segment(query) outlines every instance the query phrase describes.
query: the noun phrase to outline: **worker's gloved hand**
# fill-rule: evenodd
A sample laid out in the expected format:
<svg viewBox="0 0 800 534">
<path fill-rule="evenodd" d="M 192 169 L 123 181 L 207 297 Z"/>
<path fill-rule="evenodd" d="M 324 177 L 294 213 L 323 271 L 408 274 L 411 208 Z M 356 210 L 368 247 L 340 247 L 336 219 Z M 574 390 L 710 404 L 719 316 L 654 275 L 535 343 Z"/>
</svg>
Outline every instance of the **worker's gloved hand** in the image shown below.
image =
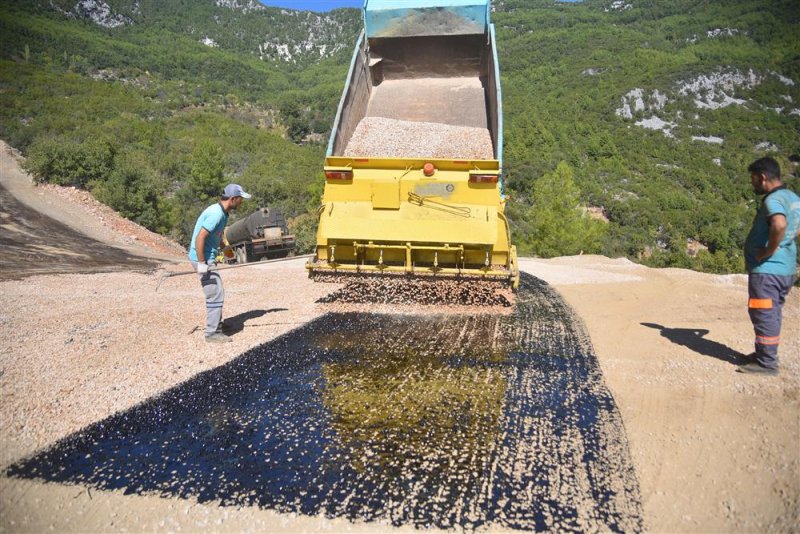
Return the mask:
<svg viewBox="0 0 800 534">
<path fill-rule="evenodd" d="M 198 262 L 197 265 L 197 273 L 201 275 L 207 273 L 209 267 L 206 263 L 202 262 Z"/>
</svg>

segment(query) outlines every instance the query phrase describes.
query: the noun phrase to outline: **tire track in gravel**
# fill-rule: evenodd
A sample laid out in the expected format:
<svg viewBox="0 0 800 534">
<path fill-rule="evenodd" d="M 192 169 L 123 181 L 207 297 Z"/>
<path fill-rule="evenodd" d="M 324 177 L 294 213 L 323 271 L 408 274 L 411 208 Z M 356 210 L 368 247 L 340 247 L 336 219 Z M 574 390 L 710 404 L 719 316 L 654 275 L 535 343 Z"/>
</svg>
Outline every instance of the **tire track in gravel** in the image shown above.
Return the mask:
<svg viewBox="0 0 800 534">
<path fill-rule="evenodd" d="M 6 476 L 85 485 L 97 489 L 120 489 L 132 494 L 155 494 L 307 514 L 428 527 L 473 529 L 494 526 L 514 529 L 640 531 L 643 527 L 638 484 L 631 462 L 621 418 L 605 384 L 585 328 L 555 291 L 531 275 L 524 275 L 512 315 L 383 315 L 360 313 L 332 313 L 246 353 L 226 365 L 204 373 L 129 410 L 107 418 L 6 469 Z"/>
</svg>

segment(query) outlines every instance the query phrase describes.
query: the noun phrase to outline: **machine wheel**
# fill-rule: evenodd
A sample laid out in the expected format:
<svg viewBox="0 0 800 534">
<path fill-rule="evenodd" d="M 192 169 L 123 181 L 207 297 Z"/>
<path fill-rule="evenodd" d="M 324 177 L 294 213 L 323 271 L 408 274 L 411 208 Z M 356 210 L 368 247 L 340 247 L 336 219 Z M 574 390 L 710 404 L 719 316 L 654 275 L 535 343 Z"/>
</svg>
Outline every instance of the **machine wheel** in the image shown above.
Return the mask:
<svg viewBox="0 0 800 534">
<path fill-rule="evenodd" d="M 247 255 L 246 251 L 244 247 L 237 247 L 235 252 L 236 258 L 236 263 L 239 264 L 246 264 L 247 262 Z"/>
</svg>

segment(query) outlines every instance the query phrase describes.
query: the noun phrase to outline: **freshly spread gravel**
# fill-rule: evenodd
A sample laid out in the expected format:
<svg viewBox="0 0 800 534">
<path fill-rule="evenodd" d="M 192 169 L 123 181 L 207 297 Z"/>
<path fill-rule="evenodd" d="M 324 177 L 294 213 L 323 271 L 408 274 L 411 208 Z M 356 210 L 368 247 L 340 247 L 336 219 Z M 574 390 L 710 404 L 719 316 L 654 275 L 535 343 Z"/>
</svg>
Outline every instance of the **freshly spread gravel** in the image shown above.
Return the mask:
<svg viewBox="0 0 800 534">
<path fill-rule="evenodd" d="M 481 160 L 494 160 L 492 140 L 488 129 L 460 126 L 453 126 L 439 123 L 407 121 L 380 117 L 366 117 L 360 122 L 345 149 L 344 155 L 353 157 L 362 156 L 396 158 L 472 159 Z"/>
<path fill-rule="evenodd" d="M 418 277 L 410 279 L 403 276 L 389 276 L 330 277 L 331 281 L 346 282 L 342 288 L 332 292 L 317 302 L 326 304 L 327 311 L 346 312 L 421 314 L 426 308 L 441 309 L 447 313 L 506 315 L 511 314 L 514 296 L 509 285 L 500 281 L 484 280 L 475 278 L 460 280 L 449 278 Z M 326 280 L 325 275 L 317 275 L 313 278 L 317 281 Z"/>
</svg>

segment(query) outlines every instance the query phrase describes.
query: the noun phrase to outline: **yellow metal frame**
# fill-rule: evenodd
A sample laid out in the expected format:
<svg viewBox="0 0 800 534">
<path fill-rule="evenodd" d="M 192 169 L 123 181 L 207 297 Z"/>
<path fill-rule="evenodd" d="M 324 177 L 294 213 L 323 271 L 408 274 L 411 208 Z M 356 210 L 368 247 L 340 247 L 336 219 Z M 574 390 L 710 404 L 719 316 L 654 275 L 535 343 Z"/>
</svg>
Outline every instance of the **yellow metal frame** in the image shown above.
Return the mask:
<svg viewBox="0 0 800 534">
<path fill-rule="evenodd" d="M 315 258 L 307 263 L 306 268 L 313 272 L 399 273 L 410 275 L 472 276 L 508 280 L 514 288 L 518 285 L 519 275 L 515 248 L 510 242 L 510 232 L 498 183 L 473 183 L 469 181 L 470 174 L 500 174 L 497 160 L 441 160 L 328 157 L 324 170 L 352 172 L 352 180 L 328 180 L 326 184 L 321 206 Z M 435 170 L 433 176 L 426 176 L 421 169 L 427 163 L 433 163 Z"/>
</svg>

